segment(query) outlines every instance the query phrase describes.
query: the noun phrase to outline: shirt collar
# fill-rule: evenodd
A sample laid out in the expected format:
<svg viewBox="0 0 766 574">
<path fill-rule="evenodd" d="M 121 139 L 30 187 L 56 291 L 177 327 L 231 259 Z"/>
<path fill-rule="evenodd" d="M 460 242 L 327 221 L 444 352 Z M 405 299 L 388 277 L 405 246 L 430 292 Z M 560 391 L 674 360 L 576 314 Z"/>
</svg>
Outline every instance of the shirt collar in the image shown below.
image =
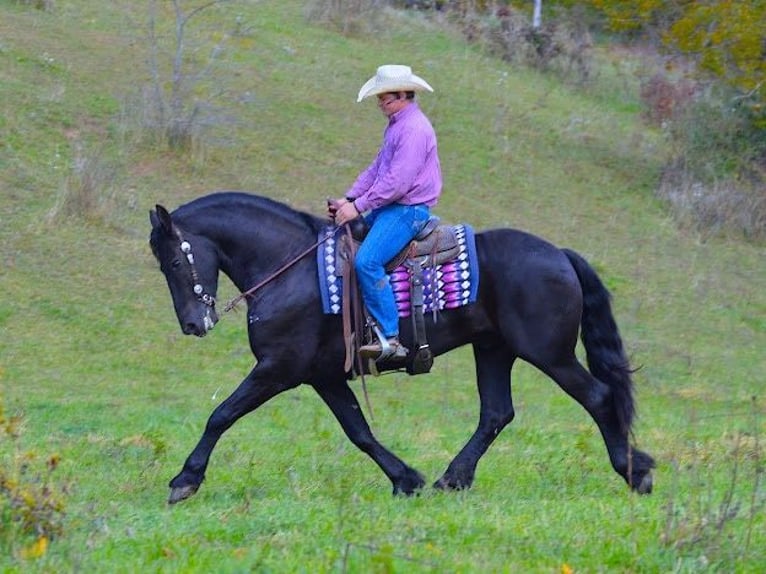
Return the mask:
<svg viewBox="0 0 766 574">
<path fill-rule="evenodd" d="M 405 118 L 416 111 L 418 108 L 417 102 L 413 100 L 406 106 L 401 110 L 393 114 L 389 118 L 389 125 L 393 124 Z"/>
</svg>

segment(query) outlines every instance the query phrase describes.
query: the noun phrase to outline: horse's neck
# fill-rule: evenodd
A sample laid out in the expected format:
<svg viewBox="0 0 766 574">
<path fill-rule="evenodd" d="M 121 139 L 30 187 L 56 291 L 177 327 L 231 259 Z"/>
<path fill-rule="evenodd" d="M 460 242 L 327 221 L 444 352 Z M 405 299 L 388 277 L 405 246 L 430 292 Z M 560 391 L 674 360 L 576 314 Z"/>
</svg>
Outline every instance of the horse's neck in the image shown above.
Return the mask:
<svg viewBox="0 0 766 574">
<path fill-rule="evenodd" d="M 310 246 L 313 237 L 309 229 L 297 226 L 293 223 L 279 220 L 262 213 L 249 214 L 245 213 L 226 220 L 226 224 L 216 226 L 215 231 L 211 231 L 211 240 L 218 246 L 220 270 L 242 291 L 251 288 L 254 284 L 275 271 L 297 255 L 296 251 L 301 251 Z"/>
</svg>

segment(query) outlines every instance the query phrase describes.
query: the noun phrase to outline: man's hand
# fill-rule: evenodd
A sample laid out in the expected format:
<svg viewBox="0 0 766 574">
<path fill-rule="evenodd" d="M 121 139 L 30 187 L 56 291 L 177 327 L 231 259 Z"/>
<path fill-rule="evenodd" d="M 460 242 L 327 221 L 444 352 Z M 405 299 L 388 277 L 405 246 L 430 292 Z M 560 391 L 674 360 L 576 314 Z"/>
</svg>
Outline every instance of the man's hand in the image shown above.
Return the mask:
<svg viewBox="0 0 766 574">
<path fill-rule="evenodd" d="M 349 201 L 345 198 L 333 199 L 328 197 L 327 201 L 328 213 L 329 217 L 334 219 L 339 208 L 344 204 Z"/>
<path fill-rule="evenodd" d="M 343 203 L 337 206 L 335 216 L 335 221 L 336 225 L 340 226 L 353 220 L 361 215 L 353 203 L 343 199 Z"/>
</svg>

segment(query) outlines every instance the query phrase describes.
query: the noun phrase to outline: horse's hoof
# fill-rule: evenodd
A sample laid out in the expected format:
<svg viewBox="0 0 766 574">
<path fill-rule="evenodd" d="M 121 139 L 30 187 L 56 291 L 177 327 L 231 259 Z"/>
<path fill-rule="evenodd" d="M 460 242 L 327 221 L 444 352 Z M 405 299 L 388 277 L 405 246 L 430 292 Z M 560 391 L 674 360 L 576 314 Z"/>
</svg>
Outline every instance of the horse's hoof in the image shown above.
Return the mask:
<svg viewBox="0 0 766 574">
<path fill-rule="evenodd" d="M 189 498 L 195 494 L 200 486 L 190 485 L 181 487 L 175 487 L 171 488 L 170 495 L 168 499 L 168 504 L 175 504 L 179 502 Z"/>
<path fill-rule="evenodd" d="M 446 491 L 458 491 L 470 489 L 474 480 L 474 476 L 473 467 L 460 464 L 452 464 L 440 478 L 434 483 L 433 488 Z"/>
<path fill-rule="evenodd" d="M 635 491 L 639 494 L 651 494 L 653 487 L 653 478 L 651 472 L 647 472 L 643 477 L 638 485 L 635 487 Z"/>
<path fill-rule="evenodd" d="M 449 480 L 446 476 L 443 476 L 433 484 L 433 488 L 438 490 L 449 491 L 457 491 L 470 489 L 471 484 L 461 484 L 460 482 L 454 481 Z"/>
<path fill-rule="evenodd" d="M 411 496 L 419 494 L 425 484 L 425 480 L 423 476 L 415 470 L 414 474 L 394 484 L 393 493 L 394 496 L 401 495 Z"/>
</svg>

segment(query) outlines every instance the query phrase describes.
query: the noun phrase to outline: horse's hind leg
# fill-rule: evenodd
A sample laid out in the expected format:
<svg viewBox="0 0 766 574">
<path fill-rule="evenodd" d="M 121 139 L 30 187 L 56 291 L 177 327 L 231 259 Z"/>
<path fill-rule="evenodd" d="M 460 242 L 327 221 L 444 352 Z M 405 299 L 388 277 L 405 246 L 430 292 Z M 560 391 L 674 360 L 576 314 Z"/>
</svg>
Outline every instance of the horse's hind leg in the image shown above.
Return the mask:
<svg viewBox="0 0 766 574">
<path fill-rule="evenodd" d="M 474 344 L 474 355 L 476 364 L 478 388 L 480 399 L 480 415 L 477 429 L 459 453 L 452 461 L 443 475 L 433 486 L 439 489 L 467 489 L 472 485 L 478 461 L 488 449 L 503 428 L 514 419 L 511 391 L 511 371 L 515 358 L 506 347 L 500 344 Z"/>
<path fill-rule="evenodd" d="M 402 494 L 411 495 L 423 487 L 425 481 L 422 475 L 410 467 L 379 443 L 372 433 L 355 396 L 344 379 L 337 382 L 324 382 L 315 384 L 314 388 L 319 395 L 332 411 L 349 439 L 361 450 L 374 460 L 391 481 L 393 485 L 393 494 Z"/>
<path fill-rule="evenodd" d="M 559 384 L 561 388 L 581 404 L 595 421 L 603 437 L 611 463 L 616 472 L 621 475 L 631 488 L 641 494 L 649 494 L 652 489 L 652 470 L 654 463 L 652 457 L 629 444 L 629 429 L 623 429 L 620 424 L 614 391 L 608 385 L 596 378 L 581 365 L 574 356 L 566 364 L 545 369 L 545 372 Z"/>
</svg>

